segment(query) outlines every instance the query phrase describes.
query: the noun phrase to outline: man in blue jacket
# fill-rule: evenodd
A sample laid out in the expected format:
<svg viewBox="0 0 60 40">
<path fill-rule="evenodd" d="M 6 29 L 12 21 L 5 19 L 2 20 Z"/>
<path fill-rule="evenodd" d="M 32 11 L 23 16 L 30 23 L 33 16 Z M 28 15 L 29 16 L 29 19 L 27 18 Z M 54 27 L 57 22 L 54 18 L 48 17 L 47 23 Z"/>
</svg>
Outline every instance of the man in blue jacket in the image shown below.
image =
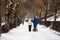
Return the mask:
<svg viewBox="0 0 60 40">
<path fill-rule="evenodd" d="M 32 21 L 34 25 L 34 27 L 33 31 L 37 31 L 36 27 L 37 29 L 38 20 L 35 16 L 34 19 Z"/>
</svg>

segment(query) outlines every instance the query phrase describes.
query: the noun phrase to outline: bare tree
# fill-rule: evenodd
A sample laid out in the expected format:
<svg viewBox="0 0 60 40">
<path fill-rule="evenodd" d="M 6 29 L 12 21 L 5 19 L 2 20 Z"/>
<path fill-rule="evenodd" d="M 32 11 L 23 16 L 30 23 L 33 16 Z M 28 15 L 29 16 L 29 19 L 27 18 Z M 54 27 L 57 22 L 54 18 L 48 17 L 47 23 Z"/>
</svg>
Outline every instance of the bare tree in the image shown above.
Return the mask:
<svg viewBox="0 0 60 40">
<path fill-rule="evenodd" d="M 4 31 L 8 32 L 10 27 L 9 20 L 9 18 L 11 14 L 11 12 L 13 5 L 11 1 L 7 1 L 5 2 L 9 2 L 6 7 L 5 19 L 6 27 L 5 25 L 6 30 Z"/>
<path fill-rule="evenodd" d="M 48 0 L 46 0 L 45 3 L 46 8 L 45 11 L 46 11 L 44 16 L 45 24 L 46 26 L 47 24 L 47 17 L 46 19 L 48 12 Z"/>
<path fill-rule="evenodd" d="M 18 23 L 19 20 L 18 15 L 19 4 L 19 0 L 15 5 L 15 25 L 18 26 L 19 25 L 19 21 Z"/>
</svg>

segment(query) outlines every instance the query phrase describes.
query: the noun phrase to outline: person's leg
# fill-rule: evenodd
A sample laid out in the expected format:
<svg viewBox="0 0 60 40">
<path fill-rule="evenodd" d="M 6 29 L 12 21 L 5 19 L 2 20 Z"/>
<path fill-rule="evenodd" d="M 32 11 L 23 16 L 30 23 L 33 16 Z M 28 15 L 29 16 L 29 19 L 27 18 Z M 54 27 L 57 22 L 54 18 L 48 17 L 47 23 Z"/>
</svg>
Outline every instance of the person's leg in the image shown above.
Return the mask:
<svg viewBox="0 0 60 40">
<path fill-rule="evenodd" d="M 31 30 L 31 24 L 30 26 L 30 32 Z"/>
<path fill-rule="evenodd" d="M 34 27 L 33 31 L 39 31 L 37 29 L 37 25 L 34 25 Z"/>
<path fill-rule="evenodd" d="M 29 25 L 29 31 L 31 31 L 31 25 Z"/>
<path fill-rule="evenodd" d="M 35 32 L 36 30 L 36 24 L 35 26 Z"/>
<path fill-rule="evenodd" d="M 35 32 L 36 27 L 34 24 L 33 32 L 34 30 Z"/>
<path fill-rule="evenodd" d="M 37 25 L 35 25 L 35 31 L 39 31 L 37 29 Z"/>
<path fill-rule="evenodd" d="M 37 31 L 37 25 L 35 28 L 35 31 Z"/>
</svg>

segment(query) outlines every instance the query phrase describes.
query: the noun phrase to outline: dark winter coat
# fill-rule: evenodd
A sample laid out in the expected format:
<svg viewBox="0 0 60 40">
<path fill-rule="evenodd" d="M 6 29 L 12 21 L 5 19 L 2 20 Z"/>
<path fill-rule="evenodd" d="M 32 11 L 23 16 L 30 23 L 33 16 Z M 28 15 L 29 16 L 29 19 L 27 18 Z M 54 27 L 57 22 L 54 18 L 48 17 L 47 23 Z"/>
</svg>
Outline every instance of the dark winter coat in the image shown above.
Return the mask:
<svg viewBox="0 0 60 40">
<path fill-rule="evenodd" d="M 36 18 L 35 17 L 32 21 L 34 25 L 37 25 L 38 23 L 38 19 Z"/>
</svg>

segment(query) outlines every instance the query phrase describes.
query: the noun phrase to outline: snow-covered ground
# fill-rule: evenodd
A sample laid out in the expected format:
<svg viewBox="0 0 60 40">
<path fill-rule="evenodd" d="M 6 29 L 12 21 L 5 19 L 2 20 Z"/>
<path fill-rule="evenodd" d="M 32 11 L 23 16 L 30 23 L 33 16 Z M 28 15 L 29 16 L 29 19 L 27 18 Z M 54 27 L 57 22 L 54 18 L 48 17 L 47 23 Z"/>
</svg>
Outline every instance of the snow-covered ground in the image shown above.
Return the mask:
<svg viewBox="0 0 60 40">
<path fill-rule="evenodd" d="M 7 33 L 4 33 L 1 35 L 0 40 L 60 40 L 60 36 L 56 34 L 60 34 L 60 33 L 57 32 L 51 29 L 44 26 L 42 25 L 40 25 L 39 24 L 37 26 L 38 31 L 37 32 L 33 32 L 33 31 L 30 32 L 28 31 L 28 23 L 24 22 L 24 25 L 23 24 L 20 24 L 20 26 L 18 26 L 17 28 L 14 28 Z M 32 26 L 32 30 L 33 30 L 33 26 Z M 33 24 L 32 25 L 33 25 Z"/>
</svg>

